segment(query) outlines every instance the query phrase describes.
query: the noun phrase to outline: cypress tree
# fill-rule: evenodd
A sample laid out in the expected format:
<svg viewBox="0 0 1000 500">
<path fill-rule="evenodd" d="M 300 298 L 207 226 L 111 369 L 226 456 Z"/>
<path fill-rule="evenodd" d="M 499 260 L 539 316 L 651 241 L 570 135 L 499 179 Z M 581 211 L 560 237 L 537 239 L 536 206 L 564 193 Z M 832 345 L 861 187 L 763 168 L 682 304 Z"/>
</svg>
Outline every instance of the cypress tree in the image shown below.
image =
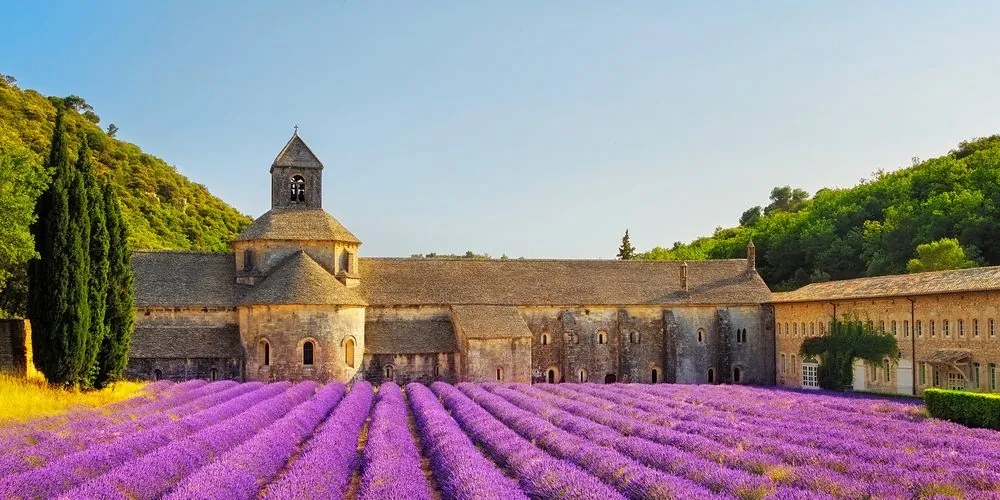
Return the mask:
<svg viewBox="0 0 1000 500">
<path fill-rule="evenodd" d="M 92 386 L 99 370 L 97 355 L 107 331 L 105 316 L 108 287 L 109 261 L 109 236 L 105 213 L 104 195 L 97 181 L 89 155 L 89 150 L 85 137 L 77 160 L 77 168 L 81 173 L 87 191 L 88 215 L 90 227 L 89 254 L 88 299 L 90 311 L 90 329 L 86 347 L 84 364 L 86 368 L 86 386 Z"/>
<path fill-rule="evenodd" d="M 630 240 L 628 229 L 626 231 L 622 239 L 622 243 L 619 249 L 618 255 L 617 255 L 620 260 L 632 260 L 635 256 L 635 248 L 631 245 Z"/>
<path fill-rule="evenodd" d="M 46 167 L 52 176 L 52 182 L 36 203 L 36 221 L 32 226 L 38 258 L 29 263 L 29 315 L 32 325 L 32 340 L 34 363 L 51 384 L 72 384 L 80 381 L 89 329 L 89 312 L 87 301 L 88 253 L 85 249 L 90 227 L 83 224 L 86 220 L 86 199 L 79 173 L 70 164 L 62 109 L 57 114 L 48 161 Z"/>
<path fill-rule="evenodd" d="M 109 266 L 105 321 L 107 329 L 98 357 L 99 368 L 95 382 L 97 387 L 102 387 L 122 378 L 127 362 L 131 335 L 134 327 L 134 280 L 131 262 L 131 252 L 127 244 L 127 230 L 121 213 L 118 199 L 111 185 L 106 183 L 103 188 L 103 195 L 109 240 L 109 251 L 108 256 Z"/>
</svg>

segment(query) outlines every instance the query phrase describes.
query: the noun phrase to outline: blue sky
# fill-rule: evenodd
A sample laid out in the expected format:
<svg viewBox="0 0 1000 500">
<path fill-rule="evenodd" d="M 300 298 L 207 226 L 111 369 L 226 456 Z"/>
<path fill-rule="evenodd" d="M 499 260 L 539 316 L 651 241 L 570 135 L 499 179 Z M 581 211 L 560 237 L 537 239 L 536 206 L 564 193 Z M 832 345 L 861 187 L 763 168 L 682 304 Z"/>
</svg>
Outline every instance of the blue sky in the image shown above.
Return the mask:
<svg viewBox="0 0 1000 500">
<path fill-rule="evenodd" d="M 689 240 L 735 222 L 746 207 L 766 203 L 771 186 L 789 184 L 809 190 L 853 184 L 877 170 L 903 167 L 914 157 L 940 156 L 964 139 L 1000 132 L 1000 3 L 980 2 L 492 2 L 24 2 L 5 6 L 0 31 L 0 73 L 13 74 L 21 86 L 52 95 L 82 95 L 104 120 L 120 126 L 119 136 L 160 157 L 245 213 L 258 216 L 269 208 L 268 166 L 298 123 L 301 134 L 325 164 L 324 205 L 363 241 L 364 256 L 406 256 L 413 253 L 474 251 L 530 257 L 613 257 L 626 226 L 639 250 Z"/>
</svg>

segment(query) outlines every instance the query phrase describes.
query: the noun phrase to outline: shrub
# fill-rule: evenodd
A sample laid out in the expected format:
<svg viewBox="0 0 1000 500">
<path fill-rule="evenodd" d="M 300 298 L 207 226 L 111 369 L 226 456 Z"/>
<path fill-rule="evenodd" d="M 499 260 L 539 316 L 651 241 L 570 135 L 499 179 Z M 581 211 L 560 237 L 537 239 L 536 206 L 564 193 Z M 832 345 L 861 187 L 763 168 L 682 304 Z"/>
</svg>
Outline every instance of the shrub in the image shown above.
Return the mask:
<svg viewBox="0 0 1000 500">
<path fill-rule="evenodd" d="M 924 391 L 925 404 L 932 417 L 948 420 L 972 427 L 979 427 L 1000 430 L 1000 394 L 990 394 L 938 389 L 931 388 Z"/>
</svg>

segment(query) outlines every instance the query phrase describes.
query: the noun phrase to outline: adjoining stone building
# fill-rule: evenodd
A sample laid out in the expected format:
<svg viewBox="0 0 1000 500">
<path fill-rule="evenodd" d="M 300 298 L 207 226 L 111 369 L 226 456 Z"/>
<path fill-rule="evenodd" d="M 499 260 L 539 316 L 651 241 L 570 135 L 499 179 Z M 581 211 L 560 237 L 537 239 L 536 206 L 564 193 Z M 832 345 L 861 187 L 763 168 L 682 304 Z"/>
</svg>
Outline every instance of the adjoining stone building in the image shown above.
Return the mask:
<svg viewBox="0 0 1000 500">
<path fill-rule="evenodd" d="M 474 260 L 359 257 L 360 240 L 321 207 L 323 165 L 295 133 L 271 165 L 272 209 L 256 220 L 233 244 L 233 254 L 140 251 L 135 254 L 137 320 L 127 375 L 144 378 L 227 378 L 248 380 L 305 379 L 327 380 L 418 381 L 498 380 L 524 382 L 593 381 L 774 384 L 775 342 L 769 290 L 755 270 L 753 246 L 745 259 L 691 262 L 586 260 Z"/>
<path fill-rule="evenodd" d="M 979 391 L 998 392 L 1000 358 L 1000 334 L 997 330 L 1000 317 L 1000 267 L 978 268 L 867 278 L 811 284 L 791 292 L 773 294 L 774 318 L 777 343 L 776 351 L 777 381 L 779 385 L 794 387 L 816 387 L 816 360 L 800 358 L 799 349 L 804 338 L 826 333 L 833 317 L 860 320 L 876 330 L 894 334 L 903 356 L 895 363 L 888 360 L 877 366 L 856 362 L 854 373 L 854 389 L 919 395 L 928 386 Z"/>
</svg>

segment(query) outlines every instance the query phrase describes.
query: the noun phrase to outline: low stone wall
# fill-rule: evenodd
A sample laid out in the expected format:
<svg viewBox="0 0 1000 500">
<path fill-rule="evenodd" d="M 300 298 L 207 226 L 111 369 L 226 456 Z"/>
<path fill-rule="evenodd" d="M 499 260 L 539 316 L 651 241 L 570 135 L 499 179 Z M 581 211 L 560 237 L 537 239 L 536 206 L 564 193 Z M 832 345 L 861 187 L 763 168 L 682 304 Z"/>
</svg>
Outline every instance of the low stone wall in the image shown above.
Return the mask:
<svg viewBox="0 0 1000 500">
<path fill-rule="evenodd" d="M 0 320 L 0 372 L 24 377 L 28 374 L 32 365 L 31 350 L 31 335 L 30 322 L 22 319 Z"/>
</svg>

